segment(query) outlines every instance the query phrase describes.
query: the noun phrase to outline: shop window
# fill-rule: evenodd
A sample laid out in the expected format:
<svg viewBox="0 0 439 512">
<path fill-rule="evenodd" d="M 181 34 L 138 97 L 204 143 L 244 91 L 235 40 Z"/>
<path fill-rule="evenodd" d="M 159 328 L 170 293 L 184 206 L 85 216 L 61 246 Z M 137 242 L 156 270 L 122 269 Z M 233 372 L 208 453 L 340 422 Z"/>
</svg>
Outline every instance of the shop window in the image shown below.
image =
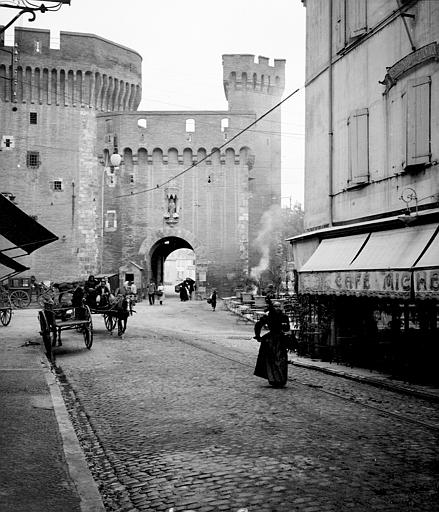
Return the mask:
<svg viewBox="0 0 439 512">
<path fill-rule="evenodd" d="M 361 109 L 352 113 L 348 120 L 348 180 L 348 184 L 353 186 L 369 182 L 369 141 L 368 118 L 368 109 Z"/>
<path fill-rule="evenodd" d="M 408 169 L 418 166 L 422 167 L 426 164 L 430 162 L 431 156 L 431 96 L 430 92 L 431 82 L 430 76 L 408 80 L 406 98 L 406 106 L 405 110 L 406 114 L 405 168 Z"/>
<path fill-rule="evenodd" d="M 32 151 L 28 151 L 27 153 L 26 164 L 28 168 L 38 168 L 41 164 L 39 156 L 39 152 Z"/>
<path fill-rule="evenodd" d="M 30 112 L 29 116 L 29 120 L 30 124 L 35 125 L 37 124 L 37 113 L 35 112 Z"/>
<path fill-rule="evenodd" d="M 117 228 L 117 222 L 116 211 L 114 210 L 107 210 L 105 217 L 105 230 L 108 231 L 115 231 Z"/>
</svg>

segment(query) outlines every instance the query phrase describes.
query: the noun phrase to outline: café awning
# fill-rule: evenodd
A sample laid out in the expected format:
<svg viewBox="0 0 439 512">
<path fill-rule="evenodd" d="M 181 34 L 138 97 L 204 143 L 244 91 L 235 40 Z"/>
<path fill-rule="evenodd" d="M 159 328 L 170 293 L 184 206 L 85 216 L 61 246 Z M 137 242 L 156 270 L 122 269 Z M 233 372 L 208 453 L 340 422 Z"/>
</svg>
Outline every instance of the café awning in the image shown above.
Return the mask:
<svg viewBox="0 0 439 512">
<path fill-rule="evenodd" d="M 370 237 L 360 253 L 350 266 L 350 270 L 368 270 L 409 269 L 413 266 L 423 250 L 433 235 L 435 230 L 436 225 L 425 225 L 427 226 L 406 227 L 389 231 L 376 232 L 371 233 Z"/>
<path fill-rule="evenodd" d="M 414 291 L 415 297 L 424 299 L 431 298 L 439 298 L 439 227 L 437 227 L 433 237 L 416 263 L 414 267 Z"/>
<path fill-rule="evenodd" d="M 343 270 L 348 269 L 351 263 L 360 251 L 366 241 L 369 233 L 356 235 L 322 240 L 316 250 L 305 264 L 301 267 L 301 272 L 331 271 L 336 270 Z"/>
<path fill-rule="evenodd" d="M 301 293 L 372 296 L 410 298 L 416 292 L 416 288 L 429 287 L 421 280 L 429 281 L 424 274 L 416 281 L 417 275 L 413 270 L 422 264 L 427 265 L 430 270 L 438 272 L 439 266 L 438 256 L 439 242 L 435 240 L 438 224 L 422 225 L 323 240 L 314 253 L 299 271 L 299 289 Z M 437 296 L 439 291 L 432 290 Z"/>
</svg>

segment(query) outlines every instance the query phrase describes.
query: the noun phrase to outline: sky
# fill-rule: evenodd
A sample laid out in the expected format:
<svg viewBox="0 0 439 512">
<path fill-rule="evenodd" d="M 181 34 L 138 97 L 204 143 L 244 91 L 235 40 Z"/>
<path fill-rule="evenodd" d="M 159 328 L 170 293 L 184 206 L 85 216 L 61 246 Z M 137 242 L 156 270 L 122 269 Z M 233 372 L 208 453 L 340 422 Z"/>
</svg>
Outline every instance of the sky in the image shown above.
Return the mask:
<svg viewBox="0 0 439 512">
<path fill-rule="evenodd" d="M 65 5 L 55 12 L 37 13 L 35 22 L 29 23 L 25 14 L 14 25 L 54 30 L 89 33 L 95 34 L 137 51 L 143 57 L 142 78 L 142 101 L 138 110 L 226 110 L 227 106 L 222 81 L 222 54 L 248 54 L 286 60 L 286 78 L 284 98 L 299 87 L 299 92 L 282 105 L 282 201 L 284 205 L 303 203 L 304 165 L 304 110 L 305 48 L 305 8 L 300 0 L 202 0 L 71 0 L 71 6 Z M 0 24 L 7 24 L 18 11 L 3 8 L 0 12 Z"/>
</svg>

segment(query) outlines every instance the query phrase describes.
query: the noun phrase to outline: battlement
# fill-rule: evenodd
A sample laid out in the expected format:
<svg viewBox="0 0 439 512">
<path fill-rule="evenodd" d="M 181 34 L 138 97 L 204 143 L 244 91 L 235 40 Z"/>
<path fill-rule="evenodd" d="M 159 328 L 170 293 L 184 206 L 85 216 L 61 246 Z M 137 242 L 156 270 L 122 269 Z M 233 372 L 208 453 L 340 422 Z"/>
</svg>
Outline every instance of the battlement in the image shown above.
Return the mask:
<svg viewBox="0 0 439 512">
<path fill-rule="evenodd" d="M 274 66 L 269 65 L 269 57 L 258 56 L 257 61 L 254 55 L 246 54 L 227 54 L 223 56 L 223 80 L 226 97 L 229 101 L 229 94 L 233 91 L 257 92 L 281 97 L 285 86 L 285 68 L 286 60 L 282 59 L 274 59 Z"/>
<path fill-rule="evenodd" d="M 68 32 L 60 32 L 60 37 L 57 45 L 51 44 L 50 31 L 41 29 L 15 28 L 14 65 L 12 70 L 11 66 L 10 50 L 0 52 L 0 100 L 18 103 L 32 103 L 65 106 L 86 106 L 100 110 L 136 110 L 141 100 L 141 68 L 142 58 L 137 52 L 92 34 Z M 9 48 L 0 40 L 0 47 Z M 12 88 L 7 85 L 12 82 Z"/>
</svg>

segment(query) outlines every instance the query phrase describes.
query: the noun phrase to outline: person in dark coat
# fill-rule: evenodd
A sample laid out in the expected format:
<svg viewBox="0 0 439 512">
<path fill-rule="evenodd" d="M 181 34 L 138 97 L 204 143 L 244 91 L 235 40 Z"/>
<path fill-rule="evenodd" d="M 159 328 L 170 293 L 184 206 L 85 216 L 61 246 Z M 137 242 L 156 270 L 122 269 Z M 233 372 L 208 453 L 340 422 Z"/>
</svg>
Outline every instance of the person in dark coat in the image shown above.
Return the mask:
<svg viewBox="0 0 439 512">
<path fill-rule="evenodd" d="M 90 308 L 95 309 L 97 308 L 96 300 L 98 292 L 99 281 L 92 275 L 90 275 L 84 286 L 85 295 L 87 304 Z"/>
<path fill-rule="evenodd" d="M 193 296 L 195 281 L 190 278 L 186 278 L 185 282 L 187 283 L 188 295 L 190 300 L 192 300 Z"/>
<path fill-rule="evenodd" d="M 184 280 L 181 284 L 180 282 L 180 290 L 179 288 L 180 300 L 183 301 L 187 301 L 189 300 L 188 293 L 187 284 Z"/>
<path fill-rule="evenodd" d="M 213 289 L 212 293 L 210 297 L 210 303 L 212 307 L 212 310 L 215 311 L 217 303 L 217 293 L 216 289 Z"/>
<path fill-rule="evenodd" d="M 254 328 L 255 334 L 254 338 L 261 343 L 254 373 L 256 376 L 267 379 L 270 385 L 277 388 L 281 388 L 285 386 L 287 382 L 288 370 L 287 343 L 288 338 L 286 335 L 290 329 L 288 316 L 281 310 L 281 306 L 279 302 L 270 302 L 268 305 L 268 312 L 257 321 Z M 267 326 L 269 331 L 261 337 L 261 331 L 263 326 Z"/>
</svg>

